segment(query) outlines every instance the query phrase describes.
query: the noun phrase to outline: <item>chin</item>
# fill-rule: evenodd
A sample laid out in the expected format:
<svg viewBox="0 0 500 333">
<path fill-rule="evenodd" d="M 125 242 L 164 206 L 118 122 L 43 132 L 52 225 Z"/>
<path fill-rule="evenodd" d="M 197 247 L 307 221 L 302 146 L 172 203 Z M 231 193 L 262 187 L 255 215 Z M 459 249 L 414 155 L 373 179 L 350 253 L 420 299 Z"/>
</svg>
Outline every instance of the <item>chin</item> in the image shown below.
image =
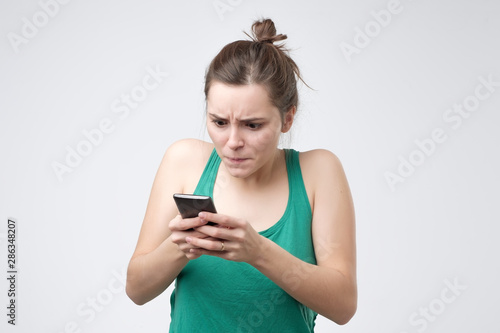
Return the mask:
<svg viewBox="0 0 500 333">
<path fill-rule="evenodd" d="M 250 172 L 248 168 L 243 168 L 233 167 L 226 165 L 226 169 L 231 176 L 237 178 L 245 178 L 250 175 Z"/>
<path fill-rule="evenodd" d="M 239 178 L 245 178 L 250 174 L 247 171 L 239 169 L 233 170 L 235 169 L 228 169 L 229 173 L 232 177 Z"/>
</svg>

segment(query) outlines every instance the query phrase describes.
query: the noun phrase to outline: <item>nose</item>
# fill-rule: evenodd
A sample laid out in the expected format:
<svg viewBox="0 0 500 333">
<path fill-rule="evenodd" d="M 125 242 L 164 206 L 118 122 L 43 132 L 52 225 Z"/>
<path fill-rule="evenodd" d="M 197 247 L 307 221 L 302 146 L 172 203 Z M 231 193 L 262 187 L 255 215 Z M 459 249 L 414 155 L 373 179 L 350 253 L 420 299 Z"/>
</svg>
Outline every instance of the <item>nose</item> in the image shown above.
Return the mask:
<svg viewBox="0 0 500 333">
<path fill-rule="evenodd" d="M 236 124 L 235 126 L 231 126 L 231 127 L 227 144 L 228 147 L 233 150 L 236 150 L 244 146 L 244 142 L 241 131 L 240 130 Z"/>
</svg>

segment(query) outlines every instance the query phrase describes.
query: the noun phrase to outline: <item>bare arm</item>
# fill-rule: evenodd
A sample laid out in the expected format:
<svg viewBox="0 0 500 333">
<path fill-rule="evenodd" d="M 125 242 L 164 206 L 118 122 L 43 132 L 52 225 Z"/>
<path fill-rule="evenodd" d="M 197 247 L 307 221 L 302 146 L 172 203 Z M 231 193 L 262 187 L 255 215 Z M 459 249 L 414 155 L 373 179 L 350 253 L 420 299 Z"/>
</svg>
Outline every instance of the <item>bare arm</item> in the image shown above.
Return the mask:
<svg viewBox="0 0 500 333">
<path fill-rule="evenodd" d="M 335 155 L 327 151 L 322 151 L 307 152 L 313 155 L 305 164 L 303 169 L 306 180 L 312 183 L 313 193 L 313 209 L 312 232 L 317 265 L 311 265 L 296 258 L 275 244 L 267 240 L 264 250 L 267 255 L 260 257 L 255 266 L 301 303 L 339 324 L 346 324 L 356 312 L 357 304 L 355 224 L 354 210 L 349 186 L 341 164 Z"/>
<path fill-rule="evenodd" d="M 185 180 L 191 176 L 196 165 L 190 156 L 193 150 L 200 147 L 200 143 L 192 140 L 184 140 L 174 144 L 166 151 L 154 181 L 143 223 L 136 248 L 128 265 L 126 291 L 128 296 L 137 304 L 141 305 L 151 300 L 163 292 L 175 279 L 179 273 L 189 260 L 179 248 L 178 244 L 173 243 L 169 223 L 173 220 L 179 222 L 178 212 L 172 197 L 172 193 L 183 192 L 186 184 Z M 191 222 L 199 226 L 199 220 Z"/>
</svg>

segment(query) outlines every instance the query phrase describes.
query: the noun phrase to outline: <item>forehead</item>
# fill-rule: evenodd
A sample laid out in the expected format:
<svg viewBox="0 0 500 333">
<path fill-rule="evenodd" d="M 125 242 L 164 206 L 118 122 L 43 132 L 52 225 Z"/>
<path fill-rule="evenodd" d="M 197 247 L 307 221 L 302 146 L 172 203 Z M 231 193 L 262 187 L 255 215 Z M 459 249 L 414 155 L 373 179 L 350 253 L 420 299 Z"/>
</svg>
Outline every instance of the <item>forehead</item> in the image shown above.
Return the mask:
<svg viewBox="0 0 500 333">
<path fill-rule="evenodd" d="M 228 85 L 218 82 L 213 82 L 210 88 L 207 98 L 207 111 L 222 116 L 232 115 L 237 116 L 272 116 L 274 115 L 279 116 L 279 112 L 277 108 L 272 105 L 269 99 L 266 89 L 261 85 L 256 84 L 242 85 Z"/>
</svg>

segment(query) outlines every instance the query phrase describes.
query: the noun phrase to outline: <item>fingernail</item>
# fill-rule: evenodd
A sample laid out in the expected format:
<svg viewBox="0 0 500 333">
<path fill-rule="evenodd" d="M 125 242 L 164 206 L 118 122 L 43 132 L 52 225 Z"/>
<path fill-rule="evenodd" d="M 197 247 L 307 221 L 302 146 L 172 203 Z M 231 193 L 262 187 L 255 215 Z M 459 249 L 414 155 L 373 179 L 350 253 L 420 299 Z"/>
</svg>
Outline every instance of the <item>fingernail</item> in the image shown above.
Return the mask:
<svg viewBox="0 0 500 333">
<path fill-rule="evenodd" d="M 201 212 L 197 215 L 202 219 L 206 218 L 206 213 L 202 212 Z"/>
<path fill-rule="evenodd" d="M 186 241 L 187 243 L 191 243 L 192 239 L 191 237 L 186 237 Z"/>
</svg>

